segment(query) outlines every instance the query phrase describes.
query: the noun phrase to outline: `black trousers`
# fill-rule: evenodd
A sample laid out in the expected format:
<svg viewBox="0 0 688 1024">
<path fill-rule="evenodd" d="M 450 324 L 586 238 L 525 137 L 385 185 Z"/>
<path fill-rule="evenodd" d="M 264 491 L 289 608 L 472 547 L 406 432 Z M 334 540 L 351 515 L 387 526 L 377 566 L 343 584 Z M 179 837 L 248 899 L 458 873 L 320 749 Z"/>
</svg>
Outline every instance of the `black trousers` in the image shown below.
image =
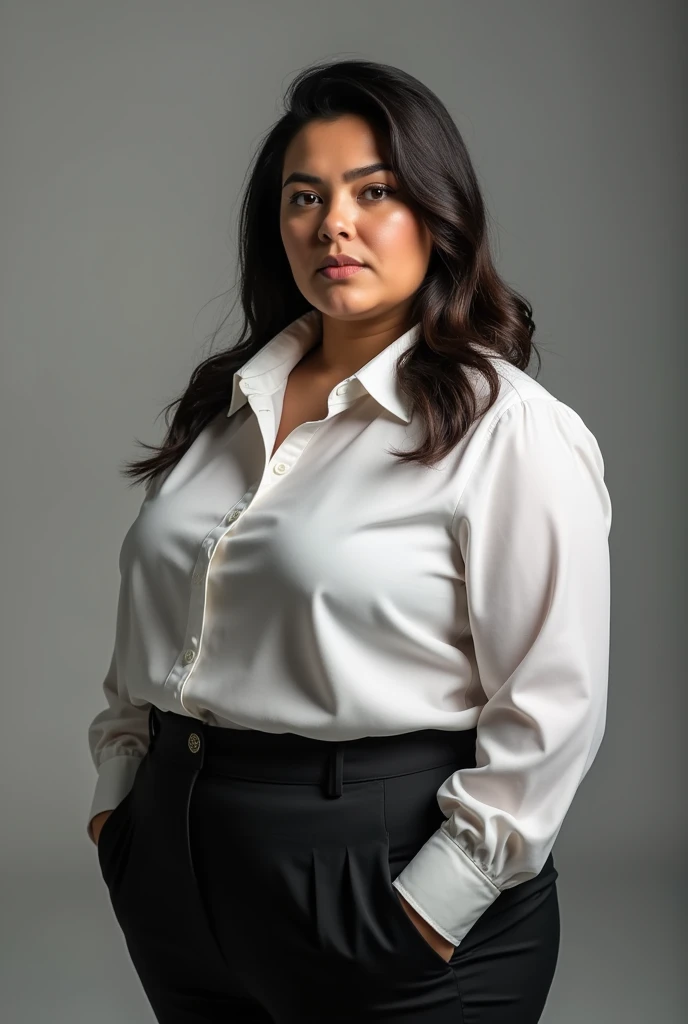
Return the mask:
<svg viewBox="0 0 688 1024">
<path fill-rule="evenodd" d="M 374 1024 L 535 1024 L 540 1018 L 553 978 L 559 950 L 559 910 L 552 854 L 538 876 L 502 892 L 466 935 L 448 963 L 434 950 L 407 915 L 391 882 L 444 820 L 435 795 L 439 785 L 457 768 L 475 766 L 475 729 L 462 733 L 433 730 L 335 743 L 289 734 L 224 729 L 153 707 L 149 719 L 151 742 L 129 793 L 108 818 L 99 836 L 98 861 L 131 961 L 160 1024 Z"/>
</svg>

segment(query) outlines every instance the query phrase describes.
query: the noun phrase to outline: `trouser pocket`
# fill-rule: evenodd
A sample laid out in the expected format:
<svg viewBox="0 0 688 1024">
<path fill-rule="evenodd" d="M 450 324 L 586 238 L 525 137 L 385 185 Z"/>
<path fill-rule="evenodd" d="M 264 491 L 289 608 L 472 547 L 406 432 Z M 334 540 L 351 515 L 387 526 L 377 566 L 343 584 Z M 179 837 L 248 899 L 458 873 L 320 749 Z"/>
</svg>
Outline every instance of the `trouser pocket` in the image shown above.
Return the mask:
<svg viewBox="0 0 688 1024">
<path fill-rule="evenodd" d="M 388 834 L 380 852 L 383 876 L 382 887 L 388 898 L 389 915 L 397 921 L 396 931 L 400 943 L 413 959 L 420 958 L 432 969 L 451 972 L 450 963 L 434 949 L 407 913 L 402 904 L 400 895 L 392 883 L 393 879 L 401 871 L 393 872 L 391 867 L 390 844 L 390 838 Z"/>
<path fill-rule="evenodd" d="M 392 884 L 388 838 L 383 833 L 373 838 L 339 846 L 320 846 L 312 850 L 313 885 L 306 891 L 312 891 L 314 918 L 320 952 L 317 973 L 352 1001 L 339 1008 L 351 1009 L 351 1019 L 375 1019 L 373 1009 L 378 1009 L 381 1019 L 414 1020 L 414 1010 L 419 1021 L 463 1023 L 457 980 L 450 964 L 433 949 L 406 913 Z M 383 1017 L 386 1013 L 397 1012 L 395 1017 Z"/>
<path fill-rule="evenodd" d="M 377 978 L 383 976 L 428 977 L 451 973 L 450 965 L 432 947 L 406 913 L 392 884 L 389 853 L 389 839 L 384 833 L 372 839 L 340 846 L 322 846 L 312 850 L 312 881 L 314 922 L 320 946 L 326 957 L 357 964 L 363 973 L 368 971 Z"/>
<path fill-rule="evenodd" d="M 129 836 L 129 810 L 132 798 L 132 789 L 127 794 L 112 811 L 101 828 L 98 838 L 97 847 L 97 855 L 102 876 L 107 886 L 111 891 L 118 876 L 118 871 Z"/>
</svg>

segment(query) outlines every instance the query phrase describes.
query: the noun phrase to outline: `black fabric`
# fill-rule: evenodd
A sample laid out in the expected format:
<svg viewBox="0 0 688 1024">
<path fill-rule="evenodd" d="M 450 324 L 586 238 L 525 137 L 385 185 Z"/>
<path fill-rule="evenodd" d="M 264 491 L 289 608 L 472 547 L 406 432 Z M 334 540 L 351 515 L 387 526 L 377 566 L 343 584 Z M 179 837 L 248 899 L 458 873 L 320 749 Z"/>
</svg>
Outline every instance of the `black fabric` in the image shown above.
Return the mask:
<svg viewBox="0 0 688 1024">
<path fill-rule="evenodd" d="M 502 892 L 463 939 L 448 963 L 433 949 L 406 914 L 391 882 L 444 820 L 435 795 L 440 784 L 457 768 L 475 766 L 475 729 L 463 734 L 435 730 L 333 743 L 295 735 L 223 729 L 155 708 L 150 717 L 151 743 L 130 792 L 107 819 L 99 837 L 98 858 L 114 912 L 148 1001 L 160 1024 L 305 1024 L 361 1024 L 386 1021 L 408 1024 L 532 1024 L 540 1019 L 556 968 L 560 938 L 556 872 L 551 854 L 538 876 Z"/>
</svg>

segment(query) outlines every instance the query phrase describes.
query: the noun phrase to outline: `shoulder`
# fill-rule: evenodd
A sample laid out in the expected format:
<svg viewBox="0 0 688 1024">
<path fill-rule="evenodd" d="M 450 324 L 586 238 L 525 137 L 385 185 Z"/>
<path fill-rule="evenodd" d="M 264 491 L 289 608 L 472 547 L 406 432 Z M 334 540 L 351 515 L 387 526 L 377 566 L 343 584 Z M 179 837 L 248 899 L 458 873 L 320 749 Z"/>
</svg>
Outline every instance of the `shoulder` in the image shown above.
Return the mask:
<svg viewBox="0 0 688 1024">
<path fill-rule="evenodd" d="M 551 401 L 557 401 L 556 397 L 542 384 L 525 371 L 508 362 L 505 358 L 497 356 L 486 346 L 473 345 L 481 354 L 486 356 L 498 375 L 499 387 L 497 400 L 487 411 L 489 420 L 494 420 L 496 415 L 504 411 L 509 405 L 534 398 L 540 398 Z M 479 398 L 489 395 L 488 383 L 483 375 L 470 366 L 466 372 L 474 387 Z"/>
<path fill-rule="evenodd" d="M 563 439 L 581 437 L 598 448 L 596 438 L 579 413 L 529 374 L 502 358 L 498 358 L 485 349 L 498 375 L 499 387 L 496 401 L 488 408 L 483 409 L 481 404 L 489 395 L 489 389 L 484 377 L 471 369 L 470 374 L 476 374 L 475 388 L 479 403 L 479 427 L 476 432 L 476 439 L 480 446 L 499 429 L 498 434 L 505 437 L 509 432 L 507 425 L 511 424 L 512 430 L 529 425 L 533 435 L 544 433 L 550 436 L 554 427 Z"/>
<path fill-rule="evenodd" d="M 577 411 L 524 371 L 491 354 L 492 363 L 498 375 L 499 389 L 495 403 L 481 411 L 482 396 L 489 398 L 489 389 L 483 376 L 478 374 L 476 389 L 479 394 L 479 414 L 466 440 L 466 445 L 453 468 L 456 474 L 457 494 L 461 504 L 498 494 L 506 506 L 540 499 L 567 503 L 575 487 L 589 488 L 590 483 L 607 508 L 609 501 L 604 482 L 605 466 L 603 455 L 596 437 Z"/>
</svg>

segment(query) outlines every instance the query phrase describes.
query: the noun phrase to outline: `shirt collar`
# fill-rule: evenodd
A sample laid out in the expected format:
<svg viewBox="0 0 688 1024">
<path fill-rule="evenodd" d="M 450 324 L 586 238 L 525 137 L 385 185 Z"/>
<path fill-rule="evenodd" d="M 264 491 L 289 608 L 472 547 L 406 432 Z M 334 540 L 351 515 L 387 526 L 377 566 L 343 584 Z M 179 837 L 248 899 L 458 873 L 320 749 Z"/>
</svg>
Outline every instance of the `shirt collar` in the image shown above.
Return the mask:
<svg viewBox="0 0 688 1024">
<path fill-rule="evenodd" d="M 247 402 L 247 394 L 270 394 L 284 384 L 291 370 L 319 339 L 321 332 L 321 312 L 313 308 L 282 330 L 234 373 L 231 401 L 227 414 L 228 418 Z M 411 409 L 409 401 L 398 386 L 394 364 L 401 354 L 418 340 L 421 325 L 417 323 L 346 379 L 358 381 L 358 385 L 388 411 L 407 422 L 411 420 Z"/>
</svg>

